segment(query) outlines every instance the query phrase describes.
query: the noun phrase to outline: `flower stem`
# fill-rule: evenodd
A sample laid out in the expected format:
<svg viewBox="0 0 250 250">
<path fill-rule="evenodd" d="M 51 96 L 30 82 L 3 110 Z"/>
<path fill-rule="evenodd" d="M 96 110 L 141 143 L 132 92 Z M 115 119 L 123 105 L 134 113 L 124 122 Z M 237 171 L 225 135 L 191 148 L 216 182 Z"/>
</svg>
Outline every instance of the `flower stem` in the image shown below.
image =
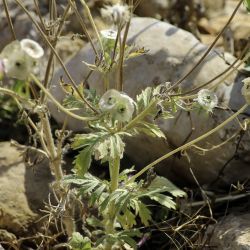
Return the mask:
<svg viewBox="0 0 250 250">
<path fill-rule="evenodd" d="M 100 35 L 100 34 L 96 26 L 92 16 L 89 8 L 85 1 L 86 0 L 80 0 L 81 4 L 82 4 L 86 11 L 91 24 L 93 29 L 94 29 L 95 33 L 96 33 L 97 39 L 100 45 L 102 52 L 103 56 L 104 54 L 104 50 Z"/>
<path fill-rule="evenodd" d="M 109 168 L 111 181 L 110 182 L 110 195 L 114 192 L 115 192 L 118 187 L 119 183 L 120 160 L 120 158 L 118 155 L 115 159 L 109 162 Z M 115 203 L 113 200 L 109 205 L 107 210 L 108 210 L 104 217 L 105 217 L 105 229 L 106 235 L 112 234 L 115 232 L 116 212 Z M 111 249 L 111 245 L 112 246 L 108 240 L 106 240 L 105 243 L 105 249 Z"/>
<path fill-rule="evenodd" d="M 119 179 L 120 163 L 120 157 L 118 156 L 113 160 L 112 165 L 110 168 L 110 171 L 111 169 L 112 173 L 110 173 L 111 178 L 111 182 L 110 191 L 113 192 L 118 188 Z"/>
<path fill-rule="evenodd" d="M 152 101 L 151 102 L 147 107 L 147 108 L 140 113 L 131 121 L 121 130 L 125 131 L 131 128 L 139 121 L 144 119 L 145 117 L 146 115 L 147 117 L 148 112 L 151 108 L 157 104 L 158 100 L 156 99 Z"/>
<path fill-rule="evenodd" d="M 58 158 L 56 147 L 54 143 L 54 140 L 51 132 L 51 128 L 48 115 L 46 114 L 41 114 L 41 121 L 43 125 L 43 128 L 46 141 L 47 147 L 50 153 L 50 158 L 51 156 L 50 163 L 51 167 L 55 175 L 56 181 L 58 182 L 62 179 L 63 175 L 62 169 L 61 166 L 61 160 L 59 156 Z"/>
<path fill-rule="evenodd" d="M 32 73 L 31 76 L 31 77 L 34 81 L 37 86 L 50 98 L 59 109 L 68 115 L 78 120 L 85 121 L 93 121 L 99 119 L 96 117 L 86 117 L 80 116 L 70 111 L 61 105 L 53 96 L 43 85 Z"/>
<path fill-rule="evenodd" d="M 212 129 L 206 133 L 199 137 L 187 143 L 168 153 L 159 158 L 151 163 L 145 167 L 140 171 L 128 180 L 126 184 L 133 182 L 136 179 L 148 170 L 152 168 L 157 164 L 162 161 L 179 152 L 188 148 L 194 144 L 206 138 L 212 134 L 216 132 L 227 124 L 233 120 L 240 114 L 248 107 L 248 104 L 243 105 L 238 111 L 223 122 L 213 129 Z"/>
</svg>

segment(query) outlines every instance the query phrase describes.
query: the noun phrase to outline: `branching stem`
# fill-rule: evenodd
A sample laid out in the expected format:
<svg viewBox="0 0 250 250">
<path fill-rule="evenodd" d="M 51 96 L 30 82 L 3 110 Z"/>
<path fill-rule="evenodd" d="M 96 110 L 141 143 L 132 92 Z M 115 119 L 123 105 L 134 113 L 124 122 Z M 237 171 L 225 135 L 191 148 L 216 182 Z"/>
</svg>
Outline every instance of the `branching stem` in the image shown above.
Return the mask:
<svg viewBox="0 0 250 250">
<path fill-rule="evenodd" d="M 175 154 L 188 148 L 194 144 L 206 138 L 219 130 L 227 124 L 232 121 L 245 110 L 248 106 L 248 104 L 245 104 L 245 105 L 238 110 L 238 111 L 223 122 L 213 129 L 212 129 L 206 133 L 199 137 L 185 144 L 166 154 L 154 161 L 145 167 L 140 171 L 128 180 L 127 184 L 132 182 L 148 170 L 152 168 L 159 163 L 164 160 Z"/>
</svg>

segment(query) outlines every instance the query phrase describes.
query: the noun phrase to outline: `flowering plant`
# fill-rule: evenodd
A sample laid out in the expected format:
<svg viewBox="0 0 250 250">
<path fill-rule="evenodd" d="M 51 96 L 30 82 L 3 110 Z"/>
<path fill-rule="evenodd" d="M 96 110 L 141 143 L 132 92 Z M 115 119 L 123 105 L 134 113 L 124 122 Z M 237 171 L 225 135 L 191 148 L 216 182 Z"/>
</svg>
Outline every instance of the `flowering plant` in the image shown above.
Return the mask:
<svg viewBox="0 0 250 250">
<path fill-rule="evenodd" d="M 100 97 L 94 90 L 85 88 L 83 84 L 76 85 L 55 49 L 57 39 L 68 16 L 68 11 L 72 8 L 79 18 L 79 14 L 74 1 L 69 1 L 68 6 L 64 11 L 62 18 L 58 18 L 59 25 L 46 26 L 41 20 L 42 29 L 30 14 L 31 19 L 35 24 L 51 51 L 46 70 L 46 74 L 43 81 L 35 75 L 39 60 L 44 54 L 43 48 L 36 42 L 29 39 L 15 40 L 5 47 L 0 55 L 0 80 L 4 77 L 24 80 L 26 88 L 32 90 L 33 96 L 22 96 L 18 92 L 6 87 L 0 87 L 0 93 L 12 96 L 23 113 L 32 135 L 39 142 L 40 148 L 31 147 L 49 161 L 51 172 L 55 176 L 55 181 L 52 186 L 57 206 L 49 204 L 49 221 L 61 219 L 62 230 L 68 237 L 67 248 L 83 250 L 92 249 L 136 249 L 139 245 L 138 238 L 144 239 L 143 230 L 154 221 L 154 216 L 150 201 L 160 205 L 167 211 L 179 208 L 175 198 L 185 197 L 186 193 L 177 187 L 166 178 L 157 176 L 152 169 L 160 162 L 177 153 L 182 152 L 212 134 L 237 117 L 249 104 L 249 78 L 245 78 L 242 91 L 247 103 L 233 115 L 210 131 L 172 150 L 136 172 L 135 167 L 126 168 L 122 171 L 122 163 L 126 150 L 126 138 L 142 135 L 168 140 L 156 121 L 162 119 L 171 119 L 181 110 L 192 111 L 194 102 L 210 113 L 218 104 L 218 99 L 215 93 L 208 89 L 202 89 L 196 94 L 190 97 L 182 94 L 180 89 L 175 88 L 177 84 L 164 83 L 154 87 L 147 87 L 133 99 L 123 92 L 123 66 L 126 59 L 146 53 L 144 49 L 133 50 L 126 42 L 127 35 L 133 6 L 118 4 L 107 6 L 101 11 L 103 16 L 112 24 L 111 28 L 100 32 L 97 28 L 85 0 L 79 0 L 85 9 L 97 39 L 97 48 L 86 31 L 96 56 L 94 64 L 85 63 L 91 70 L 89 75 L 96 69 L 101 73 L 104 81 L 103 93 Z M 72 83 L 66 84 L 61 80 L 61 85 L 66 95 L 64 100 L 61 104 L 50 92 L 50 80 L 54 55 L 58 59 Z M 47 99 L 53 102 L 60 111 L 67 115 L 62 128 L 53 134 L 50 123 L 50 116 Z M 66 139 L 71 142 L 71 148 L 77 152 L 73 164 L 72 174 L 66 174 L 62 167 L 64 155 L 69 149 Z M 88 132 L 72 135 L 66 128 L 68 118 L 73 118 L 83 122 Z M 107 174 L 106 178 L 91 174 L 93 159 L 107 167 Z M 115 72 L 117 76 L 117 84 L 114 89 L 110 89 L 109 78 L 111 71 Z M 51 7 L 50 23 L 56 22 L 57 18 L 53 0 Z M 82 222 L 82 231 L 77 229 L 75 219 Z M 25 12 L 29 13 L 20 1 L 16 0 Z M 36 114 L 36 119 L 32 119 L 31 114 Z M 148 173 L 145 178 L 140 178 L 144 173 Z M 86 209 L 85 215 L 78 212 Z"/>
</svg>

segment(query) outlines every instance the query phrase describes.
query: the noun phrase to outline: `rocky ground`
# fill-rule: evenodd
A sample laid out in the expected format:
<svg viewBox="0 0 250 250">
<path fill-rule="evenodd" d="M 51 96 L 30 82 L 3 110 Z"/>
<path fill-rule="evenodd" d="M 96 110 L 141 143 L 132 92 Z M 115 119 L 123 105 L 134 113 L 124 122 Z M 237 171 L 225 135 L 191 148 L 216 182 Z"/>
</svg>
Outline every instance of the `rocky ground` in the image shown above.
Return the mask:
<svg viewBox="0 0 250 250">
<path fill-rule="evenodd" d="M 207 47 L 215 38 L 227 21 L 239 1 L 201 1 L 197 1 L 194 9 L 184 9 L 184 5 L 188 6 L 190 1 L 183 1 L 181 6 L 177 1 L 152 0 L 148 1 L 144 0 L 138 7 L 135 14 L 142 18 L 134 18 L 132 22 L 128 41 L 142 46 L 149 50 L 148 54 L 130 61 L 125 68 L 125 91 L 132 95 L 137 94 L 144 86 L 155 85 L 165 81 L 174 81 L 183 75 L 200 57 Z M 188 151 L 188 157 L 174 157 L 159 167 L 159 173 L 170 178 L 191 193 L 196 192 L 197 184 L 190 172 L 190 167 L 202 186 L 213 202 L 214 218 L 218 223 L 214 225 L 210 225 L 203 237 L 203 249 L 214 249 L 223 250 L 230 249 L 241 250 L 250 249 L 250 229 L 249 210 L 250 206 L 249 193 L 250 135 L 247 131 L 242 137 L 236 150 L 237 141 L 233 141 L 218 149 L 210 152 L 204 156 L 199 155 L 196 151 Z M 48 200 L 48 196 L 53 178 L 49 173 L 48 163 L 42 159 L 37 160 L 38 156 L 31 154 L 27 156 L 32 164 L 27 164 L 27 159 L 20 154 L 20 148 L 16 147 L 5 141 L 0 143 L 0 241 L 3 246 L 17 246 L 21 249 L 35 249 L 32 241 L 36 238 L 40 238 L 45 229 L 41 219 L 45 214 L 41 211 Z M 159 123 L 168 137 L 168 143 L 143 137 L 132 143 L 128 141 L 128 149 L 127 154 L 131 161 L 139 165 L 147 163 L 166 152 L 182 144 L 185 140 L 194 138 L 218 124 L 229 115 L 222 110 L 216 110 L 212 118 L 206 119 L 191 113 L 191 119 L 195 125 L 194 131 L 189 135 L 193 128 L 190 122 L 190 114 L 179 114 L 177 118 L 169 123 Z M 248 39 L 250 32 L 250 17 L 242 6 L 229 27 L 217 43 L 216 48 L 202 65 L 183 85 L 184 89 L 196 86 L 207 81 L 225 69 L 235 60 L 234 56 L 239 56 Z M 93 55 L 85 37 L 77 36 L 72 40 L 73 34 L 81 34 L 81 28 L 73 14 L 58 44 L 57 49 L 63 60 L 68 61 L 67 66 L 77 82 L 81 81 L 87 73 L 87 69 L 79 62 L 83 59 L 89 61 L 93 60 Z M 216 90 L 222 106 L 229 106 L 234 110 L 240 107 L 243 102 L 240 91 L 242 85 L 241 80 L 250 74 L 244 66 L 235 72 Z M 11 16 L 18 39 L 26 37 L 42 41 L 29 19 L 13 1 L 8 1 Z M 213 144 L 219 144 L 239 129 L 239 124 L 235 122 L 221 131 L 199 146 L 204 147 Z M 0 50 L 12 39 L 4 11 L 2 1 L 0 7 Z M 99 27 L 106 27 L 100 17 L 99 8 L 108 1 L 94 0 L 89 1 L 93 14 Z M 1 141 L 8 139 L 15 139 L 25 144 L 28 140 L 28 133 L 12 133 L 12 131 L 1 132 L 2 136 Z M 52 91 L 58 100 L 62 100 L 62 95 L 56 81 L 63 73 L 59 67 L 54 76 Z M 54 119 L 60 124 L 64 117 L 51 105 L 50 110 Z M 49 1 L 38 1 L 43 15 L 45 19 L 48 12 Z M 95 84 L 100 81 L 98 74 L 94 74 L 89 80 L 89 85 L 99 89 Z M 26 7 L 31 11 L 35 12 L 33 1 L 23 0 Z M 81 125 L 73 121 L 69 124 L 73 130 L 78 130 Z M 0 127 L 7 128 L 1 125 L 6 123 L 6 116 L 0 118 Z M 64 239 L 59 235 L 50 241 L 59 242 Z M 230 158 L 232 158 L 222 174 L 221 170 Z M 236 196 L 228 196 L 228 192 L 233 190 Z M 17 127 L 21 131 L 26 131 L 24 127 Z M 61 6 L 68 1 L 60 1 Z M 166 172 L 164 165 L 170 166 Z M 192 249 L 200 249 L 195 247 L 195 241 Z M 236 186 L 230 187 L 231 182 Z M 245 116 L 249 116 L 249 109 Z M 143 67 L 144 74 L 140 73 Z M 208 211 L 203 211 L 206 216 Z M 215 182 L 219 175 L 219 181 Z M 171 26 L 169 22 L 176 26 Z"/>
</svg>

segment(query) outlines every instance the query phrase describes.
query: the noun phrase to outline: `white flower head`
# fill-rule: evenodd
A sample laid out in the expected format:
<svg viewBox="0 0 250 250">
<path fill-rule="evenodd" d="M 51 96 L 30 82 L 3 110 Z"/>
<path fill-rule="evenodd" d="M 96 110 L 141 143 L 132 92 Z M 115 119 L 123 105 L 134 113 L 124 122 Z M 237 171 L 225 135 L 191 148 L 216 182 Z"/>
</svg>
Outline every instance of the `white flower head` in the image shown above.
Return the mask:
<svg viewBox="0 0 250 250">
<path fill-rule="evenodd" d="M 243 96 L 244 96 L 247 103 L 250 104 L 250 77 L 246 78 L 242 81 L 244 84 L 241 91 Z"/>
<path fill-rule="evenodd" d="M 129 21 L 130 17 L 130 13 L 129 6 L 127 5 L 123 5 L 118 3 L 112 6 L 105 6 L 105 8 L 102 8 L 101 11 L 102 16 L 110 22 L 114 24 L 119 26 L 120 25 L 122 26 Z"/>
<path fill-rule="evenodd" d="M 25 41 L 23 44 L 23 40 L 20 42 L 18 41 L 14 41 L 7 45 L 2 51 L 0 55 L 0 59 L 1 59 L 3 64 L 4 72 L 7 76 L 12 78 L 16 78 L 20 80 L 26 80 L 29 75 L 29 74 L 34 72 L 36 68 L 37 64 L 37 59 L 41 57 L 43 54 L 43 49 L 42 51 L 37 47 L 38 52 L 37 50 L 36 52 L 35 46 L 32 42 L 33 45 L 31 46 L 29 42 Z M 34 47 L 32 50 L 31 47 L 34 45 Z M 24 39 L 25 40 L 30 40 L 28 39 Z"/>
<path fill-rule="evenodd" d="M 115 120 L 123 122 L 126 122 L 131 120 L 135 109 L 135 105 L 133 99 L 126 95 L 127 94 L 122 94 L 118 91 L 113 89 L 112 90 L 108 90 L 101 98 L 99 102 L 99 106 L 102 112 L 106 112 L 110 114 Z"/>
<path fill-rule="evenodd" d="M 117 31 L 112 29 L 108 29 L 104 30 L 101 30 L 100 32 L 102 37 L 106 39 L 115 40 L 116 40 L 117 35 Z"/>
<path fill-rule="evenodd" d="M 123 122 L 127 122 L 131 120 L 135 109 L 135 105 L 133 99 L 128 96 L 125 94 L 121 94 L 121 95 L 113 111 L 113 115 L 114 119 Z"/>
<path fill-rule="evenodd" d="M 42 47 L 36 42 L 30 39 L 23 39 L 20 41 L 21 47 L 21 49 L 27 53 L 31 58 L 37 59 L 41 58 L 44 54 L 44 51 Z"/>
<path fill-rule="evenodd" d="M 110 89 L 112 90 L 109 90 L 105 93 L 104 93 L 99 102 L 99 106 L 102 112 L 109 112 L 113 110 L 119 99 L 121 94 L 120 93 L 120 92 L 114 89 Z"/>
<path fill-rule="evenodd" d="M 218 98 L 214 92 L 210 90 L 206 89 L 201 89 L 198 93 L 197 101 L 202 107 L 211 112 L 213 108 L 217 106 L 218 102 Z"/>
</svg>

